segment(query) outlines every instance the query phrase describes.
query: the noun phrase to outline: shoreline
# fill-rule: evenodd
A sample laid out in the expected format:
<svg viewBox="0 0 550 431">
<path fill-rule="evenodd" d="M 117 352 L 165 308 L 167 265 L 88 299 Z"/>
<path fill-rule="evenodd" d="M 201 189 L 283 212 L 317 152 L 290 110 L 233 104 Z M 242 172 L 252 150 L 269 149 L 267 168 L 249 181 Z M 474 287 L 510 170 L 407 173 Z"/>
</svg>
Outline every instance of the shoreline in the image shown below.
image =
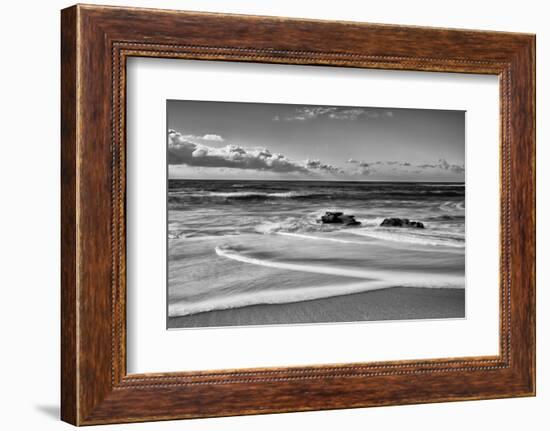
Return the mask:
<svg viewBox="0 0 550 431">
<path fill-rule="evenodd" d="M 335 323 L 355 323 L 369 321 L 386 321 L 432 319 L 465 318 L 465 289 L 443 288 L 392 287 L 384 289 L 311 300 L 280 304 L 261 304 L 222 310 L 216 310 L 184 316 L 167 317 L 167 329 L 208 328 L 246 326 Z"/>
</svg>

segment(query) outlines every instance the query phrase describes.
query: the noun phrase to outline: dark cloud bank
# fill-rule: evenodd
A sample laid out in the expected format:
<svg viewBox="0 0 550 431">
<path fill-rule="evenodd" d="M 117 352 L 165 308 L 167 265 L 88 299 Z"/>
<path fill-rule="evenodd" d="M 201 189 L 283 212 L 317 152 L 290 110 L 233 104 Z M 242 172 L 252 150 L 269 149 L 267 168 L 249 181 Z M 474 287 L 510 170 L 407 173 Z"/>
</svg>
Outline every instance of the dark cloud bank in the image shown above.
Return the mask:
<svg viewBox="0 0 550 431">
<path fill-rule="evenodd" d="M 237 145 L 226 145 L 222 147 L 215 147 L 207 143 L 221 143 L 225 140 L 220 135 L 206 134 L 202 136 L 186 135 L 170 128 L 168 132 L 168 164 L 173 165 L 185 165 L 195 167 L 232 168 L 247 170 L 268 171 L 279 173 L 297 173 L 306 175 L 332 177 L 342 177 L 367 176 L 389 167 L 394 171 L 401 169 L 416 173 L 435 170 L 448 171 L 458 175 L 464 174 L 464 165 L 449 164 L 445 159 L 439 159 L 437 163 L 413 164 L 408 162 L 392 160 L 388 161 L 366 161 L 350 159 L 346 162 L 349 168 L 345 169 L 325 163 L 317 159 L 307 159 L 303 161 L 293 160 L 280 153 L 274 153 L 265 148 L 247 148 Z M 305 119 L 300 119 L 292 121 L 304 121 L 320 115 L 330 115 L 335 113 L 325 108 L 320 109 L 301 112 Z M 346 112 L 345 115 L 357 115 L 359 112 Z M 358 115 L 367 115 L 363 111 Z M 340 111 L 337 115 L 344 115 Z"/>
<path fill-rule="evenodd" d="M 279 153 L 274 153 L 264 148 L 246 148 L 236 145 L 228 145 L 218 148 L 197 142 L 192 142 L 188 135 L 184 135 L 174 130 L 169 130 L 168 137 L 168 163 L 172 165 L 180 164 L 201 167 L 214 167 L 247 169 L 285 173 L 293 172 L 307 174 L 318 173 L 341 174 L 342 170 L 329 164 L 325 164 L 318 160 L 306 160 L 302 162 L 294 161 Z"/>
</svg>

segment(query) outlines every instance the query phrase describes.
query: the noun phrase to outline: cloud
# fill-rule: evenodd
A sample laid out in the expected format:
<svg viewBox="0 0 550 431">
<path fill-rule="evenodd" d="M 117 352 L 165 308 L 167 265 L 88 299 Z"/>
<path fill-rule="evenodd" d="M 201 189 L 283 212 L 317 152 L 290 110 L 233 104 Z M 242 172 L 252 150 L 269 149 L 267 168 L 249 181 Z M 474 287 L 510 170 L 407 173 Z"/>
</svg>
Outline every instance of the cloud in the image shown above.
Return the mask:
<svg viewBox="0 0 550 431">
<path fill-rule="evenodd" d="M 418 168 L 425 169 L 439 169 L 443 170 L 450 171 L 456 174 L 464 174 L 465 170 L 464 165 L 451 164 L 447 162 L 447 160 L 440 158 L 436 164 L 425 164 L 417 165 Z"/>
<path fill-rule="evenodd" d="M 311 170 L 317 170 L 332 174 L 343 174 L 344 172 L 343 170 L 335 166 L 328 164 L 322 163 L 320 160 L 316 159 L 312 160 L 308 159 L 305 163 L 305 167 Z"/>
<path fill-rule="evenodd" d="M 441 169 L 448 170 L 450 168 L 450 164 L 444 159 L 439 159 L 438 161 L 438 165 Z"/>
<path fill-rule="evenodd" d="M 455 165 L 451 165 L 449 169 L 453 172 L 457 174 L 464 174 L 465 170 L 465 167 L 463 166 Z"/>
<path fill-rule="evenodd" d="M 220 135 L 214 134 L 205 134 L 201 139 L 209 141 L 223 142 L 224 140 Z"/>
<path fill-rule="evenodd" d="M 310 119 L 314 119 L 319 117 L 330 116 L 335 114 L 338 108 L 326 107 L 303 107 L 301 108 L 296 108 L 294 116 L 285 117 L 285 121 L 305 121 Z"/>
<path fill-rule="evenodd" d="M 313 174 L 317 173 L 332 174 L 339 174 L 344 173 L 340 168 L 324 163 L 319 160 L 308 160 L 301 162 L 292 160 L 279 153 L 274 153 L 264 148 L 247 148 L 237 145 L 228 145 L 218 148 L 196 142 L 192 142 L 187 139 L 188 135 L 184 135 L 174 130 L 168 130 L 168 164 L 173 165 L 185 165 L 197 167 L 233 168 L 286 173 L 294 173 Z"/>
<path fill-rule="evenodd" d="M 331 107 L 299 107 L 301 108 L 296 108 L 293 114 L 282 117 L 278 115 L 274 116 L 272 121 L 306 121 L 321 118 L 333 120 L 355 120 L 361 117 L 370 118 L 389 118 L 393 117 L 393 112 L 389 111 L 380 111 L 371 109 L 363 108 Z"/>
<path fill-rule="evenodd" d="M 439 159 L 439 165 L 441 169 L 448 170 L 457 174 L 463 174 L 465 171 L 464 165 L 450 164 L 444 159 Z"/>
<path fill-rule="evenodd" d="M 345 173 L 352 176 L 367 176 L 372 174 L 377 171 L 372 167 L 373 163 L 358 160 L 354 159 L 348 159 L 346 163 L 353 165 L 349 170 Z"/>
<path fill-rule="evenodd" d="M 353 159 L 348 159 L 347 163 L 354 166 L 350 173 L 353 175 L 369 175 L 376 172 L 380 172 L 389 171 L 393 172 L 400 171 L 404 173 L 411 173 L 418 174 L 427 170 L 433 169 L 451 172 L 458 175 L 463 175 L 465 170 L 463 165 L 452 164 L 441 158 L 437 163 L 428 163 L 415 165 L 409 162 L 405 161 L 388 160 L 364 161 Z"/>
<path fill-rule="evenodd" d="M 169 129 L 168 133 L 171 135 L 178 134 L 179 138 L 188 141 L 192 143 L 215 142 L 224 142 L 224 138 L 218 134 L 214 134 L 208 133 L 203 135 L 185 134 L 177 132 L 173 129 Z"/>
<path fill-rule="evenodd" d="M 363 109 L 359 108 L 349 109 L 340 109 L 336 108 L 334 112 L 329 113 L 328 116 L 330 119 L 343 120 L 355 120 L 364 114 L 369 113 Z M 376 112 L 372 114 L 377 114 Z"/>
<path fill-rule="evenodd" d="M 465 170 L 464 166 L 462 165 L 451 164 L 447 167 L 443 169 L 448 170 L 456 174 L 464 174 Z"/>
<path fill-rule="evenodd" d="M 381 160 L 369 162 L 356 160 L 354 159 L 350 159 L 346 162 L 356 164 L 359 166 L 364 167 L 370 167 L 376 165 L 385 165 L 392 166 L 397 165 L 405 167 L 411 166 L 411 163 L 407 162 L 395 161 L 383 161 Z"/>
</svg>

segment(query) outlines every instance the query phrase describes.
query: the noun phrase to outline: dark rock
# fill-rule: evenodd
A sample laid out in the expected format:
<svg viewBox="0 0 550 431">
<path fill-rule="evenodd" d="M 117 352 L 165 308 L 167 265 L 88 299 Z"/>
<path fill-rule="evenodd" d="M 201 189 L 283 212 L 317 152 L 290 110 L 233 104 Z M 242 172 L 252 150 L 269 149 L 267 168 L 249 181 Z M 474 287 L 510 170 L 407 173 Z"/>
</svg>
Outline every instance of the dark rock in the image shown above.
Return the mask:
<svg viewBox="0 0 550 431">
<path fill-rule="evenodd" d="M 341 222 L 348 226 L 353 225 L 358 225 L 362 224 L 354 219 L 356 218 L 352 215 L 343 215 L 338 218 L 342 221 Z"/>
<path fill-rule="evenodd" d="M 424 224 L 422 222 L 416 221 L 410 221 L 409 219 L 401 218 L 385 218 L 380 225 L 380 226 L 387 227 L 405 227 L 420 228 L 424 228 Z"/>
<path fill-rule="evenodd" d="M 400 227 L 402 227 L 405 221 L 404 219 L 394 218 L 385 218 L 380 225 L 381 226 Z"/>
<path fill-rule="evenodd" d="M 351 215 L 346 215 L 341 212 L 331 212 L 327 211 L 321 218 L 321 223 L 336 223 L 343 224 L 347 226 L 356 226 L 361 224 L 361 222 L 355 220 L 355 216 Z"/>
<path fill-rule="evenodd" d="M 343 216 L 343 212 L 328 212 L 328 211 L 321 217 L 321 221 L 324 223 L 342 223 L 342 222 L 339 217 Z"/>
</svg>

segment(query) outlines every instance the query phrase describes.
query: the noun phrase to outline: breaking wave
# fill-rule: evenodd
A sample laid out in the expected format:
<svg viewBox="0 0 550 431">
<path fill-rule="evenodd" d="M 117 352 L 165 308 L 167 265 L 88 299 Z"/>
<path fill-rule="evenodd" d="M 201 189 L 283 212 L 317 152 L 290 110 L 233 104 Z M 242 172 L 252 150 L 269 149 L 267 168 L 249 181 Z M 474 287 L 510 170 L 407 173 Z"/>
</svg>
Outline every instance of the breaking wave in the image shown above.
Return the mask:
<svg viewBox="0 0 550 431">
<path fill-rule="evenodd" d="M 227 246 L 217 246 L 214 251 L 219 256 L 242 263 L 286 270 L 345 277 L 352 279 L 349 283 L 338 283 L 329 285 L 263 289 L 239 292 L 233 292 L 229 295 L 207 297 L 192 301 L 178 301 L 171 303 L 169 312 L 172 316 L 176 315 L 180 316 L 215 310 L 228 309 L 260 304 L 279 304 L 333 297 L 394 287 L 453 288 L 463 288 L 463 277 L 458 275 L 430 273 L 423 271 L 406 271 L 400 272 L 359 268 L 301 263 L 295 263 L 271 260 L 255 256 L 251 253 L 242 252 Z"/>
<path fill-rule="evenodd" d="M 308 272 L 317 274 L 332 275 L 373 280 L 386 281 L 392 283 L 392 286 L 410 286 L 440 288 L 459 287 L 463 286 L 463 276 L 428 274 L 425 270 L 419 271 L 396 271 L 374 270 L 359 268 L 347 268 L 339 266 L 316 265 L 278 261 L 254 257 L 254 255 L 248 255 L 230 247 L 224 246 L 216 246 L 215 251 L 217 255 L 240 262 L 281 269 L 296 271 Z"/>
<path fill-rule="evenodd" d="M 379 239 L 381 240 L 401 242 L 429 246 L 441 246 L 463 248 L 465 247 L 464 237 L 459 235 L 452 235 L 447 232 L 442 235 L 446 236 L 439 236 L 435 233 L 421 234 L 420 233 L 404 232 L 402 228 L 396 228 L 393 230 L 350 230 L 348 233 L 355 235 Z"/>
<path fill-rule="evenodd" d="M 203 191 L 171 190 L 168 197 L 169 203 L 177 203 L 203 201 L 209 201 L 223 203 L 228 203 L 234 201 L 261 201 L 276 200 L 329 201 L 334 199 L 349 200 L 356 200 L 369 201 L 383 199 L 401 199 L 405 201 L 415 200 L 419 198 L 425 199 L 434 198 L 440 199 L 460 197 L 464 194 L 460 191 L 450 190 L 371 190 L 343 191 L 335 196 L 332 190 L 318 190 L 312 191 L 301 190 L 287 191 L 263 191 L 259 190 L 243 191 Z"/>
</svg>

